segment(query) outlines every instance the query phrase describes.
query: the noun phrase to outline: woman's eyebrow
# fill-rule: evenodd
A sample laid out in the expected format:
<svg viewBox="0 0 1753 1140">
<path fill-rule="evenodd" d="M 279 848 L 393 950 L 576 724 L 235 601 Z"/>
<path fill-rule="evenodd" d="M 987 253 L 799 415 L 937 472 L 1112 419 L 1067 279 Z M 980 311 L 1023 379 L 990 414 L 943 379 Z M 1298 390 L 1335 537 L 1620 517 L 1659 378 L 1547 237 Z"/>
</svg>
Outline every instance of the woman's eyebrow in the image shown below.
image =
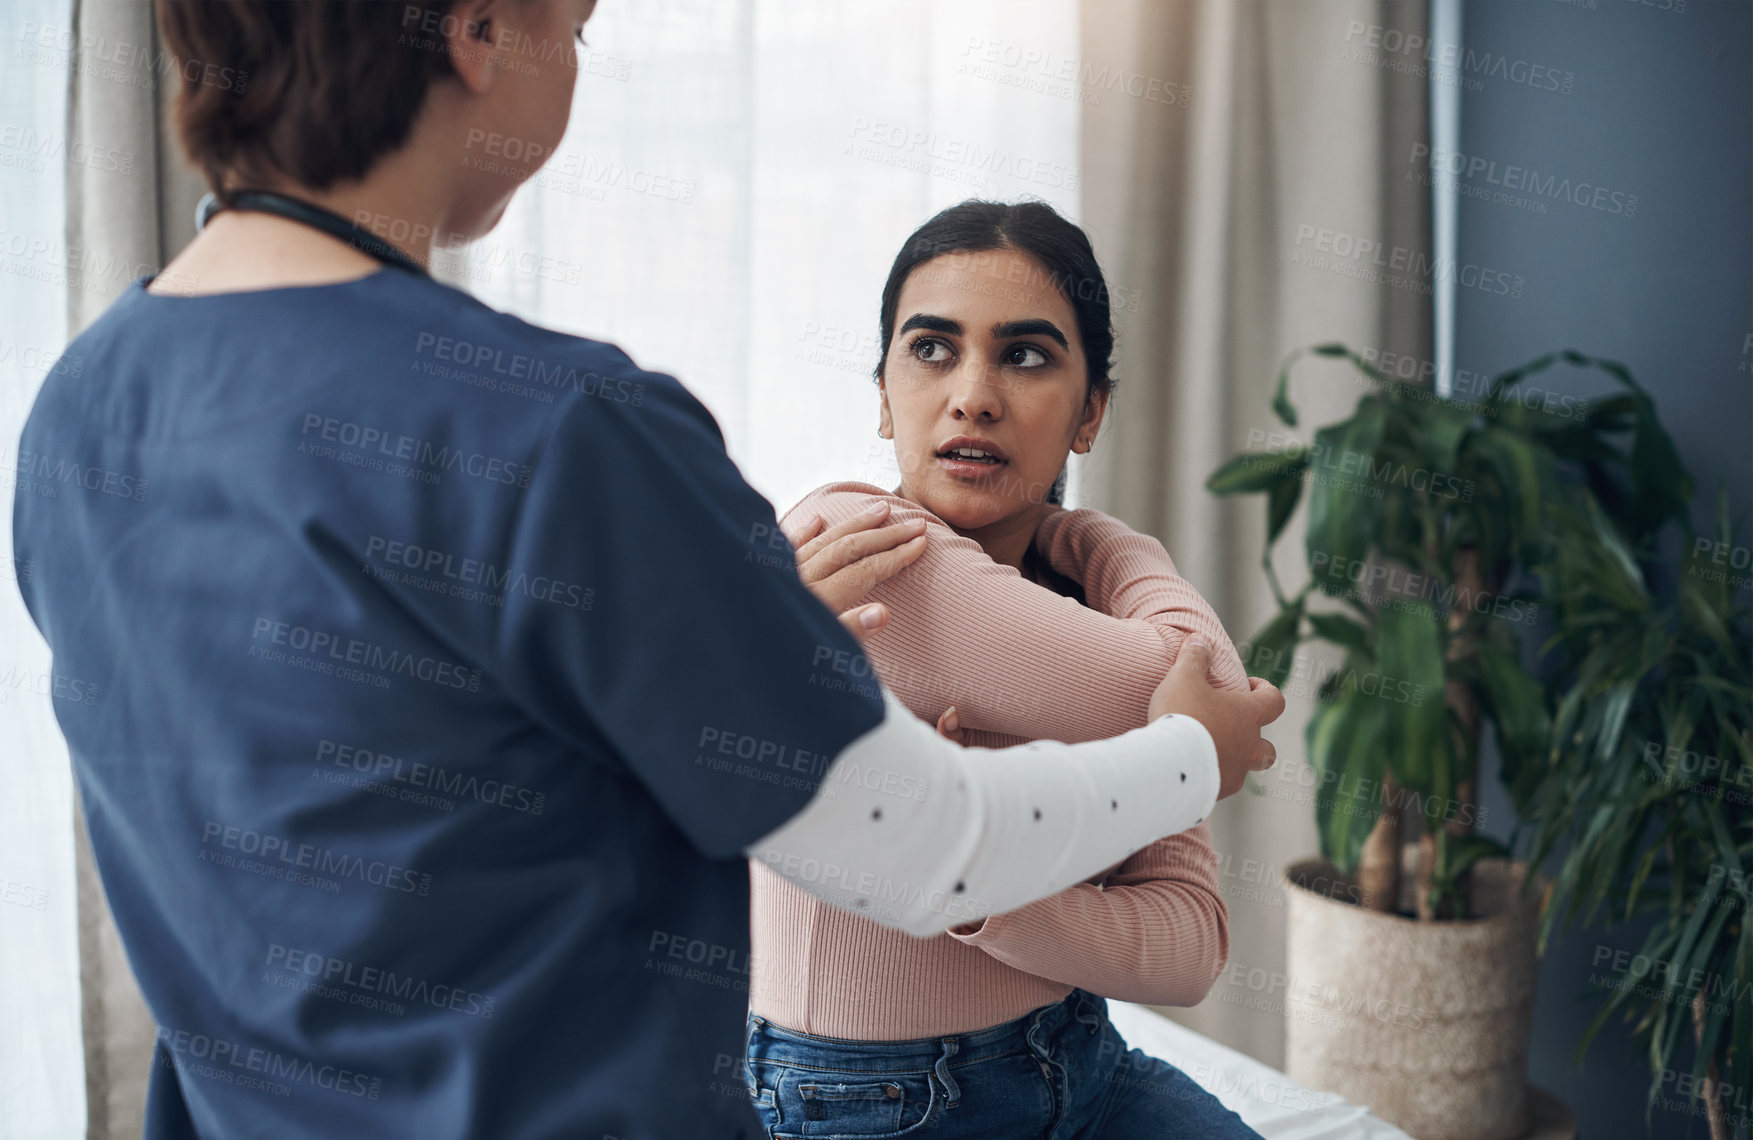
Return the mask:
<svg viewBox="0 0 1753 1140">
<path fill-rule="evenodd" d="M 964 331 L 961 323 L 951 319 L 925 314 L 915 314 L 906 319 L 898 332 L 903 333 L 918 328 L 960 336 Z"/>
<path fill-rule="evenodd" d="M 1067 339 L 1063 334 L 1051 321 L 1044 319 L 1027 319 L 996 324 L 991 329 L 994 339 L 1006 339 L 1030 335 L 1046 335 L 1068 350 L 1069 346 Z"/>
</svg>

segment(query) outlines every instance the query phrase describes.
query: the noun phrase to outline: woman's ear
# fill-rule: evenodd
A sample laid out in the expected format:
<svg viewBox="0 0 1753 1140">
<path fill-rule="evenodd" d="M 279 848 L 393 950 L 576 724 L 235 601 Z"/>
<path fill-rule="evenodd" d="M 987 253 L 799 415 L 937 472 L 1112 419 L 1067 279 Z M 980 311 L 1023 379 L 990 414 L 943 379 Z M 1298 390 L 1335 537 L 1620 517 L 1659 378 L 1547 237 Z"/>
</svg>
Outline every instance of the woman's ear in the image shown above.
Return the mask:
<svg viewBox="0 0 1753 1140">
<path fill-rule="evenodd" d="M 893 439 L 892 415 L 889 406 L 885 382 L 879 378 L 879 417 L 878 436 L 885 439 Z"/>
<path fill-rule="evenodd" d="M 1105 414 L 1109 394 L 1107 389 L 1096 389 L 1092 388 L 1086 400 L 1082 419 L 1075 435 L 1072 447 L 1073 452 L 1080 454 L 1089 452 L 1098 433 Z"/>
</svg>

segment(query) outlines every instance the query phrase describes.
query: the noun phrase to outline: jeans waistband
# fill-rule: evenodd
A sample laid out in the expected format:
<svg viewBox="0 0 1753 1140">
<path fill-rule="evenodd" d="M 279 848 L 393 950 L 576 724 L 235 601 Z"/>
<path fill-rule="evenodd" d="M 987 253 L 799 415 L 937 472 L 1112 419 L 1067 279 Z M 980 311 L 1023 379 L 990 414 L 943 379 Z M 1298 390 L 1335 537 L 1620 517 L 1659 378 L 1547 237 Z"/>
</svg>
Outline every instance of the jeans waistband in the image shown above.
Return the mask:
<svg viewBox="0 0 1753 1140">
<path fill-rule="evenodd" d="M 969 1033 L 893 1041 L 844 1039 L 808 1034 L 782 1027 L 751 1013 L 748 1018 L 750 1058 L 774 1061 L 818 1059 L 825 1053 L 876 1063 L 885 1068 L 930 1068 L 948 1053 L 956 1066 L 1029 1049 L 1031 1034 L 1036 1042 L 1072 1021 L 1094 1026 L 1106 1019 L 1106 1003 L 1102 998 L 1077 988 L 1055 1005 L 1041 1007 L 1010 1021 Z"/>
</svg>

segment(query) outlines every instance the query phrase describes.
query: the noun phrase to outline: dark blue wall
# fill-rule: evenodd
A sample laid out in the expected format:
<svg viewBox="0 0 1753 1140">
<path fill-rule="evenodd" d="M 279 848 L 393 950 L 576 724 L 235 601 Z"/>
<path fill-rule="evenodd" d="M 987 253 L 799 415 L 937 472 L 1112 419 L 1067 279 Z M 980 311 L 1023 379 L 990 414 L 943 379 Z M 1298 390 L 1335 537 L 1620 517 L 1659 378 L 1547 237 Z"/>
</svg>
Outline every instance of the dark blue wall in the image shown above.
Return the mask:
<svg viewBox="0 0 1753 1140">
<path fill-rule="evenodd" d="M 1706 526 L 1718 486 L 1726 486 L 1738 510 L 1753 508 L 1753 107 L 1753 5 L 1741 0 L 1468 0 L 1463 9 L 1464 42 L 1474 53 L 1462 93 L 1461 174 L 1458 262 L 1523 279 L 1519 297 L 1481 288 L 1458 288 L 1456 367 L 1489 375 L 1552 349 L 1570 347 L 1623 362 L 1650 390 L 1700 487 L 1695 522 Z M 1589 981 L 1597 946 L 1637 948 L 1642 931 L 1625 928 L 1569 936 L 1549 949 L 1541 971 L 1531 1058 L 1532 1078 L 1569 1102 L 1588 1140 L 1640 1137 L 1649 1070 L 1623 1031 L 1611 1025 L 1598 1037 L 1580 1073 L 1571 1062 L 1574 1044 L 1596 1008 Z M 1493 780 L 1483 781 L 1488 830 L 1506 836 L 1514 815 Z M 1654 1136 L 1705 1135 L 1701 1122 L 1658 1110 L 1651 1125 Z M 1605 389 L 1593 375 L 1559 373 L 1549 386 L 1560 394 L 1592 395 Z"/>
</svg>

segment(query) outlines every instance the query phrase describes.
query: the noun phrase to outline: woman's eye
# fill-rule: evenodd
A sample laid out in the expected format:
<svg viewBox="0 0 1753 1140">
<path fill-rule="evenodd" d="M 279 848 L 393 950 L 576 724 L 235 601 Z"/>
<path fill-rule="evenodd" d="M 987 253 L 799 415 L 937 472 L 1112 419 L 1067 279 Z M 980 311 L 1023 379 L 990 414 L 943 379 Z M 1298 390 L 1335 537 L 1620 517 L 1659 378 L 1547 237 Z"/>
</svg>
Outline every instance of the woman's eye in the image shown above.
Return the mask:
<svg viewBox="0 0 1753 1140">
<path fill-rule="evenodd" d="M 950 359 L 952 355 L 948 345 L 942 341 L 932 338 L 922 338 L 914 342 L 911 351 L 916 358 L 925 363 L 941 363 Z"/>
<path fill-rule="evenodd" d="M 1028 368 L 1039 367 L 1049 362 L 1048 356 L 1038 347 L 1026 344 L 1017 344 L 1006 350 L 1005 361 L 1010 366 Z"/>
</svg>

